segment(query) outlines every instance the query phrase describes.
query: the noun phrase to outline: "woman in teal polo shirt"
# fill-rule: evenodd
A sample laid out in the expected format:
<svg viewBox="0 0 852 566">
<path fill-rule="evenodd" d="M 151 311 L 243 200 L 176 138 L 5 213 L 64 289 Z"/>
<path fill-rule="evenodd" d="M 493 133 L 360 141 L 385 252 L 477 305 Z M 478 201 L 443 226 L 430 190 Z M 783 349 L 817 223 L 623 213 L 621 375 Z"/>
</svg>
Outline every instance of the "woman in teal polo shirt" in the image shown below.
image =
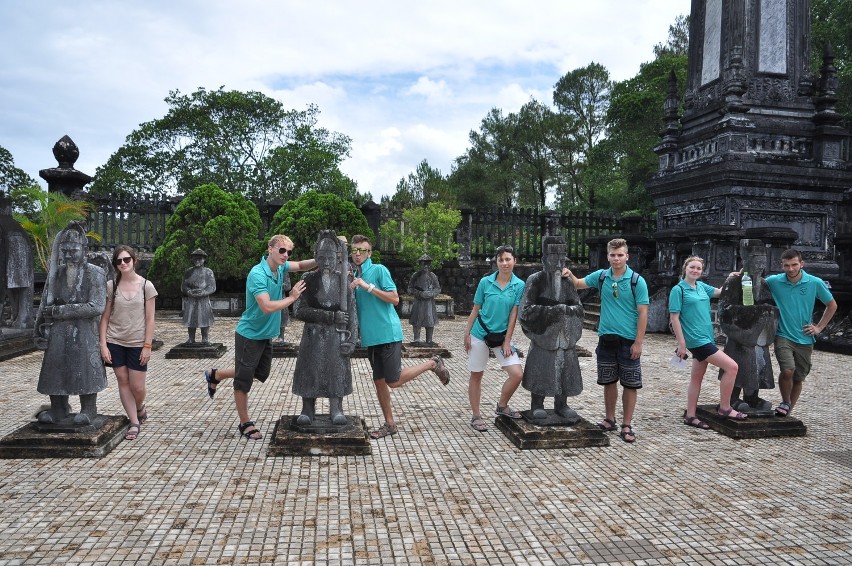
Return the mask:
<svg viewBox="0 0 852 566">
<path fill-rule="evenodd" d="M 738 369 L 738 363 L 716 347 L 710 313 L 710 299 L 720 295 L 721 290 L 698 280 L 703 272 L 704 260 L 696 256 L 690 256 L 683 264 L 681 281 L 670 291 L 669 306 L 671 326 L 677 341 L 676 355 L 683 359 L 687 358 L 687 349 L 693 354 L 690 382 L 687 395 L 687 408 L 682 422 L 686 425 L 704 429 L 710 428 L 707 424 L 696 417 L 697 404 L 703 379 L 709 363 L 721 369 L 719 415 L 733 419 L 745 419 L 747 415 L 732 409 L 730 401 Z"/>
<path fill-rule="evenodd" d="M 470 373 L 468 393 L 473 415 L 469 425 L 477 431 L 484 432 L 488 429 L 480 413 L 481 382 L 488 362 L 490 348 L 509 377 L 504 382 L 494 415 L 521 419 L 520 413 L 509 407 L 508 403 L 522 381 L 523 372 L 519 357 L 511 342 L 517 319 L 518 309 L 525 285 L 523 281 L 512 273 L 517 261 L 512 246 L 499 246 L 496 251 L 497 271 L 481 279 L 475 292 L 473 308 L 467 322 L 464 345 L 469 357 L 468 366 Z M 485 341 L 486 333 L 504 333 L 503 343 L 489 348 Z"/>
</svg>

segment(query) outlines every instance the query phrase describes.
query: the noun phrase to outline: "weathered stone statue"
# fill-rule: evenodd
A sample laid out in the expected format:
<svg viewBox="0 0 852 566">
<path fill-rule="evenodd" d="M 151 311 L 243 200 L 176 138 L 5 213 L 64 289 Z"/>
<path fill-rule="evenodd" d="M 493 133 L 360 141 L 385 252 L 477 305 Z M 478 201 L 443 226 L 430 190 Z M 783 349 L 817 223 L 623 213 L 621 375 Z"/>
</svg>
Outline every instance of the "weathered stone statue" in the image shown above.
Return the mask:
<svg viewBox="0 0 852 566">
<path fill-rule="evenodd" d="M 582 333 L 583 309 L 577 292 L 570 279 L 562 276 L 562 269 L 565 264 L 565 244 L 560 236 L 546 236 L 543 241 L 543 270 L 528 277 L 520 305 L 518 319 L 524 333 L 530 340 L 531 344 L 524 371 L 522 386 L 532 394 L 531 411 L 534 419 L 546 419 L 548 415 L 544 408 L 544 397 L 554 397 L 554 413 L 572 424 L 580 420 L 578 414 L 567 405 L 567 397 L 581 394 L 583 386 L 576 348 L 576 344 Z"/>
<path fill-rule="evenodd" d="M 32 245 L 28 236 L 17 221 L 11 217 L 11 200 L 0 191 L 0 326 L 8 326 L 14 329 L 32 329 L 33 307 L 33 285 L 34 281 Z M 3 315 L 4 306 L 8 301 L 10 314 L 7 320 Z"/>
<path fill-rule="evenodd" d="M 81 411 L 72 418 L 75 425 L 90 425 L 97 415 L 97 393 L 106 388 L 106 372 L 100 356 L 98 324 L 106 303 L 106 277 L 102 269 L 86 261 L 87 244 L 86 231 L 80 222 L 71 222 L 57 236 L 52 248 L 48 275 L 35 323 L 35 343 L 45 351 L 37 388 L 38 392 L 50 396 L 51 407 L 37 415 L 38 422 L 57 424 L 70 416 L 69 395 L 80 395 Z"/>
<path fill-rule="evenodd" d="M 183 325 L 188 328 L 188 337 L 187 344 L 195 344 L 196 329 L 201 328 L 201 343 L 205 345 L 209 344 L 209 328 L 214 321 L 213 311 L 210 297 L 216 290 L 216 283 L 214 274 L 211 269 L 203 266 L 208 254 L 200 248 L 193 251 L 190 256 L 194 266 L 186 269 L 181 288 L 183 295 Z"/>
<path fill-rule="evenodd" d="M 413 340 L 412 345 L 417 346 L 424 345 L 420 340 L 421 327 L 426 327 L 426 345 L 434 346 L 433 336 L 434 328 L 438 324 L 437 309 L 435 303 L 435 298 L 441 291 L 440 285 L 437 275 L 430 270 L 432 258 L 424 253 L 418 260 L 421 267 L 419 271 L 412 275 L 408 287 L 408 293 L 414 297 L 410 317 L 410 322 L 413 328 Z"/>
<path fill-rule="evenodd" d="M 279 346 L 288 344 L 285 339 L 285 335 L 286 329 L 289 323 L 289 309 L 285 309 L 281 311 L 281 318 L 279 336 L 275 339 L 273 343 L 279 345 Z M 292 286 L 289 277 L 285 277 L 283 288 L 284 296 L 287 296 Z"/>
<path fill-rule="evenodd" d="M 769 347 L 774 341 L 779 315 L 777 307 L 769 303 L 771 295 L 763 277 L 767 264 L 766 248 L 760 239 L 741 239 L 740 244 L 740 256 L 743 262 L 743 270 L 752 278 L 754 305 L 746 306 L 742 304 L 742 275 L 731 275 L 723 284 L 718 307 L 718 318 L 721 330 L 728 337 L 723 351 L 736 361 L 739 367 L 734 389 L 732 393 L 731 406 L 738 411 L 754 414 L 765 411 L 772 415 L 772 403 L 759 397 L 759 389 L 773 389 L 775 385 Z"/>
<path fill-rule="evenodd" d="M 348 420 L 343 411 L 342 398 L 352 392 L 352 378 L 349 358 L 358 342 L 358 327 L 354 293 L 349 287 L 350 277 L 347 249 L 332 230 L 322 230 L 314 247 L 317 270 L 304 274 L 302 278 L 307 287 L 294 305 L 294 317 L 305 322 L 294 373 L 292 390 L 294 394 L 302 397 L 302 410 L 297 420 L 298 425 L 309 425 L 315 420 L 315 404 L 317 397 L 329 398 L 331 423 L 339 426 L 348 424 Z"/>
</svg>

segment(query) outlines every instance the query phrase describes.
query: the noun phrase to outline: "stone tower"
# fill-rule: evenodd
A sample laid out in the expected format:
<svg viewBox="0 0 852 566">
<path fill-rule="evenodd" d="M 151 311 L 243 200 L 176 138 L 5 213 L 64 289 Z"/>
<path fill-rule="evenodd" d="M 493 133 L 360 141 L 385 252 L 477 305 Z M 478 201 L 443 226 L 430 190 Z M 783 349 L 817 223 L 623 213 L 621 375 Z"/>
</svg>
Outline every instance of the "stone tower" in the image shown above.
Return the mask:
<svg viewBox="0 0 852 566">
<path fill-rule="evenodd" d="M 848 132 L 840 126 L 840 117 L 835 110 L 837 80 L 830 47 L 825 50 L 819 77 L 810 72 L 810 0 L 692 0 L 687 81 L 681 116 L 674 74 L 670 81 L 661 143 L 654 149 L 659 157 L 659 170 L 648 187 L 658 211 L 658 227 L 664 235 L 695 230 L 708 234 L 711 241 L 718 234 L 729 240 L 717 246 L 715 264 L 707 266 L 720 272 L 736 266 L 723 264 L 736 259 L 733 244 L 749 230 L 751 237 L 772 237 L 773 230 L 786 229 L 807 260 L 808 270 L 827 278 L 839 274 L 834 252 L 838 213 L 848 198 L 852 180 Z M 661 264 L 673 258 L 658 258 Z"/>
</svg>

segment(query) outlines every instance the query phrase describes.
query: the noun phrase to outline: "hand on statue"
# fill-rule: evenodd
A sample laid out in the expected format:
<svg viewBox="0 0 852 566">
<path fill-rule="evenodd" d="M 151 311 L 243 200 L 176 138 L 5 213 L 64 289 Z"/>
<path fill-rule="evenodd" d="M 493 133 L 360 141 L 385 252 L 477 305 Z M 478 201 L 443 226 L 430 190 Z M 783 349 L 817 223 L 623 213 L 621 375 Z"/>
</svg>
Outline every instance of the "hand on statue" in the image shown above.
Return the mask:
<svg viewBox="0 0 852 566">
<path fill-rule="evenodd" d="M 291 289 L 289 293 L 290 297 L 298 298 L 303 293 L 306 288 L 306 284 L 304 280 L 299 280 Z"/>
<path fill-rule="evenodd" d="M 363 281 L 360 277 L 355 277 L 351 283 L 349 284 L 349 288 L 353 290 L 357 289 L 358 287 L 362 287 L 366 286 Z"/>
</svg>

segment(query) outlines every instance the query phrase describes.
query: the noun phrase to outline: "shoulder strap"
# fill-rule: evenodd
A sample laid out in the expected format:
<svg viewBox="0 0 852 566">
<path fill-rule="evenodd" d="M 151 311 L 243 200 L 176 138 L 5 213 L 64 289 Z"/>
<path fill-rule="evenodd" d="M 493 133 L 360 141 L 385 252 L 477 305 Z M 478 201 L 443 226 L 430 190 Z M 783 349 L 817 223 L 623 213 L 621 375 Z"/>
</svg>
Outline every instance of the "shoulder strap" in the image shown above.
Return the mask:
<svg viewBox="0 0 852 566">
<path fill-rule="evenodd" d="M 635 301 L 635 289 L 637 285 L 639 277 L 639 275 L 637 272 L 633 271 L 633 273 L 631 277 L 631 288 L 633 295 Z"/>
<path fill-rule="evenodd" d="M 480 324 L 487 334 L 491 333 L 481 318 L 481 316 L 478 312 L 477 317 L 477 319 Z"/>
<path fill-rule="evenodd" d="M 606 274 L 606 269 L 602 270 L 601 271 L 599 278 L 599 286 L 598 284 L 599 291 L 602 290 Z"/>
</svg>

